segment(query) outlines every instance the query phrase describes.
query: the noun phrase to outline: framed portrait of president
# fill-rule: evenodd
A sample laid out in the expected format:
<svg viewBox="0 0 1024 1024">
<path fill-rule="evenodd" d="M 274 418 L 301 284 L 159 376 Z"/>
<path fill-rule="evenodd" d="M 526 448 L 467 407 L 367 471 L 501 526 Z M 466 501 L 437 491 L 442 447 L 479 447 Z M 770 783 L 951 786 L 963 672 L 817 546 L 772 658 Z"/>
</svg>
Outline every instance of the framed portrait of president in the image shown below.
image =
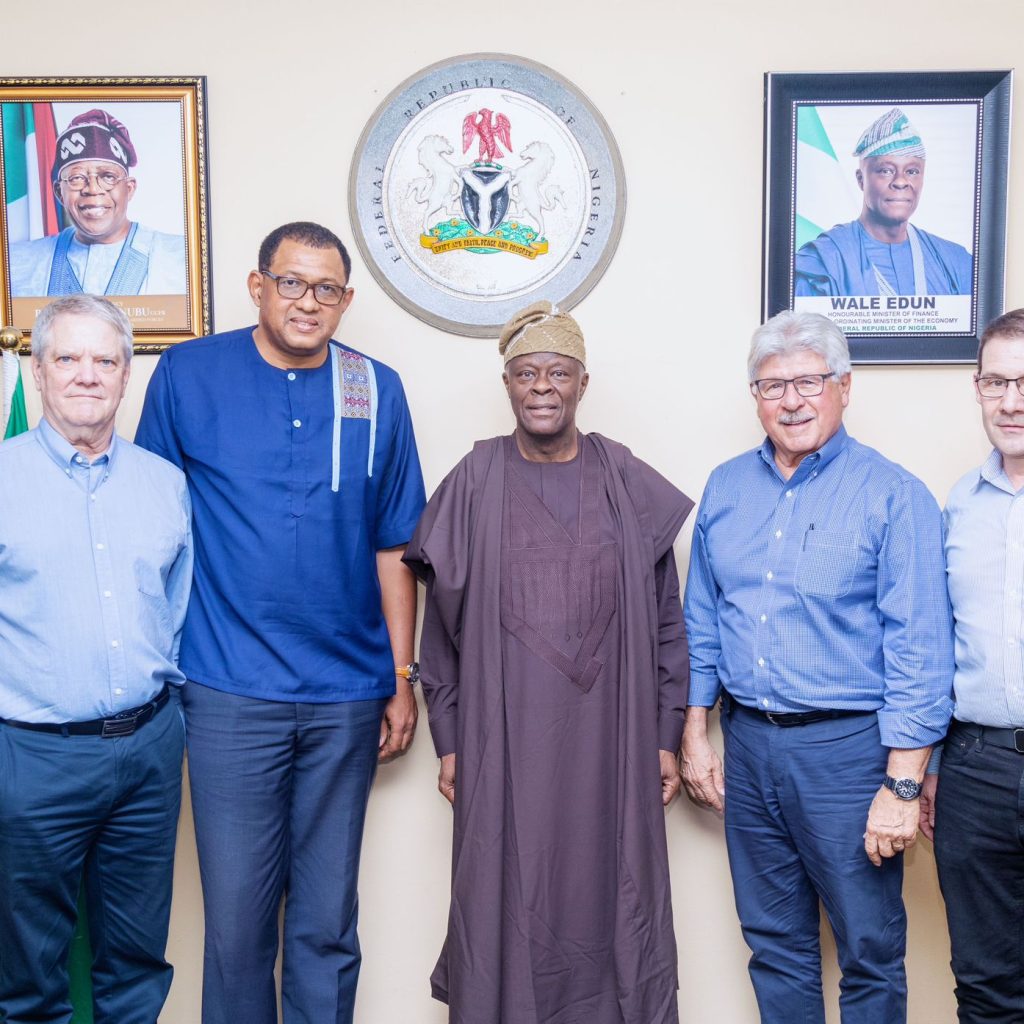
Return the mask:
<svg viewBox="0 0 1024 1024">
<path fill-rule="evenodd" d="M 79 292 L 104 295 L 130 316 L 138 352 L 158 352 L 172 343 L 212 331 L 207 192 L 205 77 L 194 78 L 0 79 L 0 255 L 0 322 L 30 334 L 38 312 L 53 298 Z"/>
<path fill-rule="evenodd" d="M 1011 71 L 935 73 L 768 74 L 765 78 L 765 188 L 763 314 L 765 319 L 786 308 L 823 314 L 845 331 L 855 363 L 972 362 L 985 324 L 1003 310 Z"/>
</svg>

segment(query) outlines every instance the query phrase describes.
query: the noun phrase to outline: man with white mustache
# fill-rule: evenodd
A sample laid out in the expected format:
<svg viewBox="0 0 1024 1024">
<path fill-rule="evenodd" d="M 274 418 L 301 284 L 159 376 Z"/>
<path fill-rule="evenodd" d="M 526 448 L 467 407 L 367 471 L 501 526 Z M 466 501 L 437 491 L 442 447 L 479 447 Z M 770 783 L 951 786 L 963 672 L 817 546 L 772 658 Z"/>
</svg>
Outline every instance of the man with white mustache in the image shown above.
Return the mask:
<svg viewBox="0 0 1024 1024">
<path fill-rule="evenodd" d="M 945 510 L 947 573 L 955 626 L 954 719 L 941 756 L 930 766 L 922 797 L 922 832 L 934 837 L 937 866 L 948 919 L 959 1019 L 962 1023 L 1020 1021 L 1024 1012 L 1024 960 L 1020 939 L 1023 917 L 1018 896 L 1024 883 L 1024 855 L 1021 848 L 1022 790 L 1024 767 L 1024 661 L 1021 635 L 1024 577 L 1024 309 L 1016 309 L 994 320 L 982 334 L 974 383 L 984 428 L 994 448 L 985 463 L 966 474 L 952 489 Z"/>
<path fill-rule="evenodd" d="M 906 918 L 902 898 L 902 854 L 917 838 L 921 783 L 931 747 L 943 738 L 951 712 L 952 642 L 938 506 L 921 481 L 848 435 L 841 424 L 851 388 L 850 358 L 845 335 L 824 316 L 784 311 L 755 331 L 748 361 L 750 387 L 767 437 L 762 445 L 716 468 L 700 503 L 684 607 L 691 657 L 691 686 L 682 746 L 682 778 L 691 800 L 723 812 L 737 910 L 752 957 L 749 965 L 763 1024 L 824 1024 L 819 937 L 819 899 L 834 931 L 842 974 L 840 1005 L 842 1024 L 898 1024 L 906 1020 Z M 707 738 L 708 713 L 721 697 L 725 768 Z"/>
</svg>

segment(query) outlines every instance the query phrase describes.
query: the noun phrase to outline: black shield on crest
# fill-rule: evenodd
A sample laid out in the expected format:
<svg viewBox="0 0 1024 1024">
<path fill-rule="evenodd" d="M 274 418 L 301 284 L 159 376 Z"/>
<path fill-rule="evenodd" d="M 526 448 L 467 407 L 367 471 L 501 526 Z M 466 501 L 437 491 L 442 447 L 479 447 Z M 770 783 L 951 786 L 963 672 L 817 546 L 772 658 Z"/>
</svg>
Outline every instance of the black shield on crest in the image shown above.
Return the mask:
<svg viewBox="0 0 1024 1024">
<path fill-rule="evenodd" d="M 462 172 L 463 185 L 461 195 L 462 206 L 466 220 L 481 234 L 487 234 L 500 224 L 508 211 L 511 174 L 509 170 L 494 168 L 473 168 L 464 168 Z"/>
</svg>

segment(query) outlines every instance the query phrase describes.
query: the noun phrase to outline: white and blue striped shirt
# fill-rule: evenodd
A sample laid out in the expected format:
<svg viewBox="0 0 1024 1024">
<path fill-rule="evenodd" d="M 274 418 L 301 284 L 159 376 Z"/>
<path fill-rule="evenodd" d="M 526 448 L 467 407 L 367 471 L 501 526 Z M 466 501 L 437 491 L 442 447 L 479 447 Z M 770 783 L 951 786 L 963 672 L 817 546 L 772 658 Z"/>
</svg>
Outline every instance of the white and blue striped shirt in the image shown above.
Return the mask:
<svg viewBox="0 0 1024 1024">
<path fill-rule="evenodd" d="M 820 709 L 877 710 L 882 742 L 891 748 L 916 748 L 937 742 L 945 735 L 952 708 L 952 626 L 943 565 L 941 519 L 936 502 L 918 478 L 851 438 L 842 427 L 820 450 L 805 457 L 788 481 L 777 470 L 770 441 L 716 468 L 708 482 L 696 522 L 685 604 L 691 659 L 690 705 L 712 706 L 723 686 L 738 702 L 767 711 L 796 712 Z"/>
<path fill-rule="evenodd" d="M 955 623 L 955 672 L 954 679 L 955 717 L 959 720 L 989 727 L 1024 727 L 1024 499 L 1024 490 L 1016 492 L 1005 474 L 1000 453 L 994 450 L 984 464 L 959 480 L 950 493 L 944 513 L 948 582 Z"/>
</svg>

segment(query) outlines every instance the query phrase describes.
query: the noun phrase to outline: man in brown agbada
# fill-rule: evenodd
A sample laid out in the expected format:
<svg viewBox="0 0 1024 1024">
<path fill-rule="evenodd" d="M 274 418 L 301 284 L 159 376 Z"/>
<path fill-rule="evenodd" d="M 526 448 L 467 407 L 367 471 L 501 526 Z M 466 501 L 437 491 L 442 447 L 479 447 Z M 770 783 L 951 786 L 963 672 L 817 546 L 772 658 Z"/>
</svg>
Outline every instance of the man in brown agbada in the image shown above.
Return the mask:
<svg viewBox="0 0 1024 1024">
<path fill-rule="evenodd" d="M 441 763 L 439 789 L 455 806 L 452 889 L 447 941 L 431 980 L 433 996 L 449 1005 L 452 1024 L 676 1024 L 677 976 L 663 808 L 679 789 L 677 759 L 688 686 L 688 657 L 672 543 L 693 504 L 621 444 L 576 430 L 575 411 L 588 383 L 582 334 L 574 319 L 543 302 L 522 311 L 503 329 L 499 345 L 516 425 L 513 435 L 478 442 L 441 484 L 424 513 L 404 558 L 427 584 L 427 604 L 421 644 L 421 670 L 432 735 Z"/>
</svg>

